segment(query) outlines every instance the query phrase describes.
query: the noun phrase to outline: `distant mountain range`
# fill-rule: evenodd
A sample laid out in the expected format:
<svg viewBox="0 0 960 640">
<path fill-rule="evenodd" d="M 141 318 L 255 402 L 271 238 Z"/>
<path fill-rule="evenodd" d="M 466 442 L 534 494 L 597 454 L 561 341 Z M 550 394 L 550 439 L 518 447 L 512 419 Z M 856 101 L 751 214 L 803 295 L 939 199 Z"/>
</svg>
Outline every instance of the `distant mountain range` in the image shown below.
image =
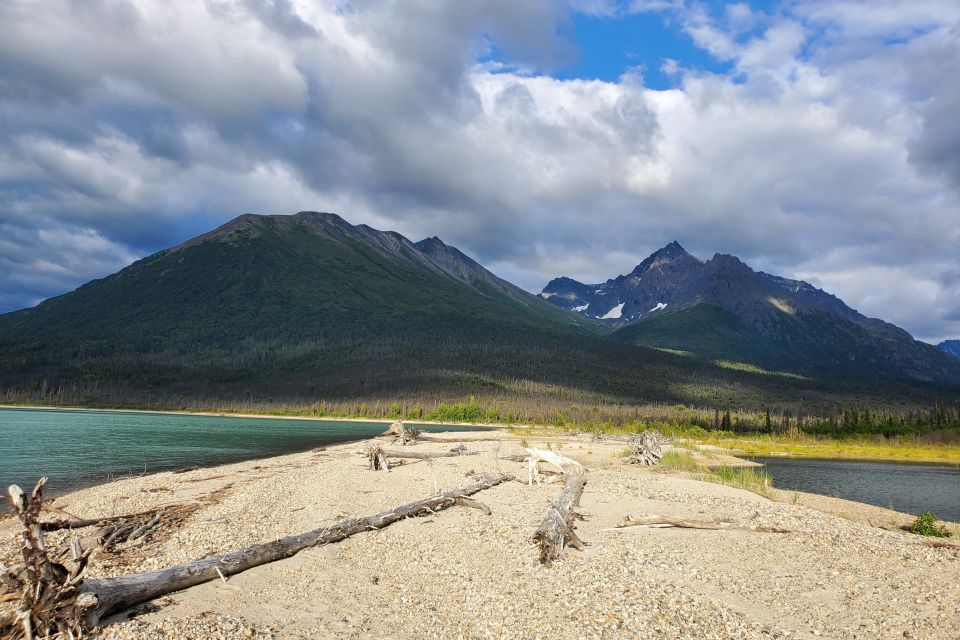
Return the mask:
<svg viewBox="0 0 960 640">
<path fill-rule="evenodd" d="M 552 280 L 539 295 L 554 305 L 609 325 L 612 339 L 643 345 L 686 351 L 703 357 L 732 359 L 784 370 L 832 372 L 847 375 L 895 377 L 945 381 L 958 379 L 956 366 L 930 345 L 914 340 L 905 330 L 880 320 L 866 317 L 844 304 L 840 299 L 805 282 L 754 271 L 734 256 L 718 254 L 705 263 L 687 252 L 675 241 L 644 259 L 633 271 L 599 284 L 584 284 L 565 277 Z"/>
<path fill-rule="evenodd" d="M 938 349 L 947 354 L 956 358 L 960 358 L 960 340 L 946 340 L 937 345 Z"/>
<path fill-rule="evenodd" d="M 85 402 L 131 404 L 152 402 L 157 398 L 213 398 L 423 397 L 530 393 L 621 401 L 716 404 L 741 397 L 754 404 L 795 397 L 828 398 L 854 386 L 873 394 L 871 385 L 854 380 L 924 381 L 960 385 L 960 363 L 890 324 L 862 316 L 840 300 L 805 283 L 757 273 L 732 256 L 719 255 L 703 263 L 674 242 L 645 260 L 629 274 L 595 286 L 563 278 L 552 281 L 538 297 L 500 278 L 457 249 L 434 237 L 414 243 L 397 233 L 352 225 L 333 213 L 303 212 L 287 216 L 243 215 L 206 234 L 144 258 L 114 274 L 24 310 L 0 315 L 0 392 L 68 394 Z M 783 380 L 769 371 L 799 372 L 808 378 Z"/>
</svg>

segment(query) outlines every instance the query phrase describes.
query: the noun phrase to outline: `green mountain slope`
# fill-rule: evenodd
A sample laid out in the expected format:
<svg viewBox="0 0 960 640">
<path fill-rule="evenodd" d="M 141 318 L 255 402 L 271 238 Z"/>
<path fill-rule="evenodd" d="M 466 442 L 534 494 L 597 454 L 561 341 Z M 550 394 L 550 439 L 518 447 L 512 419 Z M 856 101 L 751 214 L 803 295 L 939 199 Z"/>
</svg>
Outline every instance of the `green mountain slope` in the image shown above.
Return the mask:
<svg viewBox="0 0 960 640">
<path fill-rule="evenodd" d="M 467 256 L 435 239 L 415 244 L 398 234 L 351 225 L 333 214 L 302 213 L 291 216 L 243 216 L 209 233 L 139 261 L 118 272 L 26 310 L 0 315 L 0 397 L 46 402 L 167 406 L 209 401 L 357 399 L 499 397 L 551 398 L 551 402 L 638 404 L 647 402 L 721 405 L 732 400 L 748 406 L 794 402 L 798 394 L 810 405 L 832 406 L 842 394 L 864 397 L 884 389 L 827 380 L 784 380 L 714 365 L 710 350 L 698 349 L 706 360 L 675 355 L 640 345 L 684 347 L 695 326 L 721 328 L 716 312 L 659 328 L 676 336 L 671 344 L 620 334 L 617 341 L 597 336 L 597 323 L 558 308 L 494 276 Z M 753 347 L 764 364 L 768 354 L 752 334 L 724 317 L 726 340 L 740 349 Z M 910 387 L 904 394 L 923 398 L 944 397 L 941 389 Z"/>
<path fill-rule="evenodd" d="M 813 309 L 771 316 L 761 331 L 743 321 L 740 316 L 715 304 L 701 301 L 640 320 L 622 327 L 611 334 L 611 339 L 630 344 L 683 351 L 702 358 L 750 363 L 768 369 L 828 377 L 841 377 L 871 379 L 960 380 L 960 368 L 940 356 L 934 347 L 903 338 L 897 333 L 879 339 L 875 332 L 868 332 L 861 324 Z"/>
</svg>

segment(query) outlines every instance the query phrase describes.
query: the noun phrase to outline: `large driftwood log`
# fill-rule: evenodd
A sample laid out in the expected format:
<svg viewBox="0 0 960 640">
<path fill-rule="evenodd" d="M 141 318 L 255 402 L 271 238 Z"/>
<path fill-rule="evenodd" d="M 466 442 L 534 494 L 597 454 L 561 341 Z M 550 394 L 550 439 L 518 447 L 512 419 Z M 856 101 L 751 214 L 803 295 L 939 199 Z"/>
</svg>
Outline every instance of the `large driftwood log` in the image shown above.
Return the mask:
<svg viewBox="0 0 960 640">
<path fill-rule="evenodd" d="M 402 459 L 429 459 L 464 456 L 471 455 L 478 455 L 478 452 L 468 452 L 462 444 L 448 452 L 420 452 L 393 450 L 386 450 L 375 444 L 370 444 L 364 453 L 370 461 L 370 469 L 377 470 L 389 471 L 389 458 Z"/>
<path fill-rule="evenodd" d="M 539 560 L 542 564 L 549 565 L 560 556 L 564 548 L 569 545 L 579 550 L 583 549 L 583 543 L 576 534 L 574 521 L 582 517 L 573 510 L 578 507 L 586 482 L 586 473 L 584 467 L 578 462 L 552 452 L 535 449 L 526 449 L 533 464 L 529 467 L 530 473 L 528 480 L 531 484 L 536 474 L 536 464 L 540 462 L 548 462 L 559 468 L 566 478 L 564 488 L 559 499 L 548 511 L 544 519 L 532 538 L 539 548 Z"/>
<path fill-rule="evenodd" d="M 166 594 L 292 556 L 307 548 L 338 542 L 358 533 L 380 529 L 405 518 L 430 514 L 457 504 L 474 505 L 463 499 L 513 478 L 500 473 L 479 479 L 476 483 L 413 502 L 370 516 L 344 520 L 322 528 L 236 551 L 155 571 L 110 578 L 84 580 L 82 576 L 88 552 L 74 558 L 78 566 L 70 570 L 49 560 L 36 519 L 41 503 L 41 493 L 45 478 L 39 482 L 31 497 L 27 498 L 17 486 L 11 486 L 11 496 L 23 526 L 23 556 L 31 582 L 23 591 L 19 627 L 0 630 L 0 637 L 16 639 L 58 633 L 71 637 L 80 637 L 104 617 Z"/>
</svg>

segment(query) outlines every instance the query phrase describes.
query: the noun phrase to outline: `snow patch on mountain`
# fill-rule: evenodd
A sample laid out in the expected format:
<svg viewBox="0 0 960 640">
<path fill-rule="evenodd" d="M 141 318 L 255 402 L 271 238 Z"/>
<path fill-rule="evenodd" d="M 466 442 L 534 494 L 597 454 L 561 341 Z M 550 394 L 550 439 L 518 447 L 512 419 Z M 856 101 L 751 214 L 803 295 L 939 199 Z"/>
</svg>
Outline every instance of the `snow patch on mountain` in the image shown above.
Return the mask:
<svg viewBox="0 0 960 640">
<path fill-rule="evenodd" d="M 606 313 L 601 319 L 617 319 L 621 318 L 623 309 L 626 303 L 621 303 Z"/>
<path fill-rule="evenodd" d="M 665 303 L 660 302 L 654 307 L 648 311 L 648 313 L 652 313 L 666 308 L 668 305 Z"/>
</svg>

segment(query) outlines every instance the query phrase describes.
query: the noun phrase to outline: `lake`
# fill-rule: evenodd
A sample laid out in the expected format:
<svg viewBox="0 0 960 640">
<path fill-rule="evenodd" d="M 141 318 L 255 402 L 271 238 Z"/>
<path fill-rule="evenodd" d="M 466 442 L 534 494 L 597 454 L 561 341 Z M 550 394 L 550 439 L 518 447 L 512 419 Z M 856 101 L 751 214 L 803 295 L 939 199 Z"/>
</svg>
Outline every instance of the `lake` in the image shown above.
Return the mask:
<svg viewBox="0 0 960 640">
<path fill-rule="evenodd" d="M 781 489 L 794 490 L 849 499 L 916 515 L 928 510 L 945 520 L 960 522 L 960 465 L 896 463 L 766 457 L 756 457 L 750 459 L 763 464 L 772 477 L 774 486 Z"/>
<path fill-rule="evenodd" d="M 57 493 L 108 481 L 117 477 L 197 466 L 210 466 L 309 450 L 316 447 L 370 438 L 385 431 L 389 425 L 384 423 L 204 416 L 105 411 L 0 409 L 0 485 L 5 496 L 7 486 L 15 482 L 29 490 L 40 476 L 49 476 L 48 492 Z M 416 425 L 424 430 L 437 432 L 470 429 L 462 426 Z"/>
</svg>

